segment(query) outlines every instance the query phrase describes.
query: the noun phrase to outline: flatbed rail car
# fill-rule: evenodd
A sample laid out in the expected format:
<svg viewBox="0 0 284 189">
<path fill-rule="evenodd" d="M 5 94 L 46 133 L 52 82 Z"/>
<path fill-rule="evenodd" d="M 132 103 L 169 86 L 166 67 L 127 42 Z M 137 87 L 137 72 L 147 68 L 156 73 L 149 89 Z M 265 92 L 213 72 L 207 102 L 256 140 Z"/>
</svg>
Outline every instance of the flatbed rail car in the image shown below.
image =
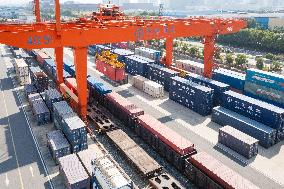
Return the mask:
<svg viewBox="0 0 284 189">
<path fill-rule="evenodd" d="M 167 174 L 163 173 L 162 174 L 154 177 L 150 179 L 149 180 L 150 186 L 155 189 L 182 189 L 185 188 L 181 186 L 181 184 L 172 177 Z"/>
<path fill-rule="evenodd" d="M 151 157 L 139 146 L 124 132 L 120 129 L 116 129 L 118 130 L 111 131 L 106 133 L 106 134 L 108 138 L 118 149 L 126 158 L 126 159 L 130 161 L 142 175 L 143 176 L 147 178 L 150 178 L 156 174 L 160 173 L 161 172 L 163 168 Z"/>
<path fill-rule="evenodd" d="M 89 105 L 87 109 L 87 118 L 89 122 L 90 127 L 94 132 L 95 130 L 99 133 L 104 133 L 112 130 L 117 129 L 117 127 L 103 112 L 97 107 L 95 105 L 89 104 Z"/>
</svg>

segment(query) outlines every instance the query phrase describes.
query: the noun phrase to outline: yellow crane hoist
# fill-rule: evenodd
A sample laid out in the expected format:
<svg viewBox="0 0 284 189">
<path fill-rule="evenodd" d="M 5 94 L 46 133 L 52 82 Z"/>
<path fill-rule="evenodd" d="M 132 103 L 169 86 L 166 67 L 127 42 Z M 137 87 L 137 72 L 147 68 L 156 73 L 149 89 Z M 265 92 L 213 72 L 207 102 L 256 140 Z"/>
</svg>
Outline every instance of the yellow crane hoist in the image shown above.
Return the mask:
<svg viewBox="0 0 284 189">
<path fill-rule="evenodd" d="M 97 58 L 101 61 L 102 61 L 114 67 L 115 68 L 124 68 L 125 66 L 125 64 L 117 60 L 118 57 L 117 54 L 114 54 L 109 51 L 103 51 L 102 50 L 101 55 L 97 54 Z"/>
</svg>

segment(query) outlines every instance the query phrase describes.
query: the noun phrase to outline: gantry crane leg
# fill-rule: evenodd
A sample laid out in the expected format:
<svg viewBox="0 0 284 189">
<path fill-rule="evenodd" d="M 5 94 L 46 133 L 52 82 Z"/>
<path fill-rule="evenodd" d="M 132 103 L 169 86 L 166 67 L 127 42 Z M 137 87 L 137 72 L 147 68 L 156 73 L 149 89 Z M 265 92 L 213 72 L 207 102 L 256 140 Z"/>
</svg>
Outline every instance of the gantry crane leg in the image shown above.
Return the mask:
<svg viewBox="0 0 284 189">
<path fill-rule="evenodd" d="M 79 114 L 83 119 L 86 118 L 87 112 L 87 47 L 75 47 L 73 50 L 74 58 L 74 62 L 76 74 L 76 78 L 78 95 L 78 112 Z"/>
<path fill-rule="evenodd" d="M 59 85 L 64 82 L 63 79 L 63 47 L 59 47 L 55 48 L 55 57 L 56 61 L 55 59 L 56 65 L 57 81 L 58 86 Z"/>
<path fill-rule="evenodd" d="M 170 67 L 172 65 L 173 57 L 173 38 L 171 37 L 167 38 L 166 39 L 166 67 Z"/>
<path fill-rule="evenodd" d="M 215 50 L 215 36 L 206 36 L 204 42 L 204 76 L 208 78 L 210 78 L 212 77 L 213 61 Z"/>
</svg>

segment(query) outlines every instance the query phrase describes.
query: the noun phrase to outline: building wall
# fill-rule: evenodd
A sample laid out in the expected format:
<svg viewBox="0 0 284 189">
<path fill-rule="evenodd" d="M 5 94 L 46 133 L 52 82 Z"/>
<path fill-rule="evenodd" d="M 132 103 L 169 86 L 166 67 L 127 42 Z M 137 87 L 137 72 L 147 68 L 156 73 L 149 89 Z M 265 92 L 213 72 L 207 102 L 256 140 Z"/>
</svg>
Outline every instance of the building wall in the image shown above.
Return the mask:
<svg viewBox="0 0 284 189">
<path fill-rule="evenodd" d="M 284 29 L 284 18 L 270 18 L 269 21 L 269 29 L 274 29 L 278 27 L 281 27 L 279 28 L 283 27 Z"/>
</svg>

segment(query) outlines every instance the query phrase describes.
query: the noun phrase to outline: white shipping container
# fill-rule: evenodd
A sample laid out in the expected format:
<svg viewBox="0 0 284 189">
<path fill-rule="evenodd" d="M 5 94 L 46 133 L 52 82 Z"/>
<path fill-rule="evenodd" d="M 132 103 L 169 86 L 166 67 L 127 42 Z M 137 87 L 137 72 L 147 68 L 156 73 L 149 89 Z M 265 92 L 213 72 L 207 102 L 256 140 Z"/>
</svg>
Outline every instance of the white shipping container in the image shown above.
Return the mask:
<svg viewBox="0 0 284 189">
<path fill-rule="evenodd" d="M 22 85 L 29 84 L 30 82 L 30 77 L 27 75 L 23 75 L 25 76 L 17 76 L 18 80 L 21 86 Z"/>
<path fill-rule="evenodd" d="M 19 77 L 23 76 L 27 76 L 29 75 L 29 71 L 28 66 L 24 60 L 22 59 L 15 59 L 15 67 L 16 75 Z"/>
<path fill-rule="evenodd" d="M 176 63 L 176 67 L 180 69 L 184 69 L 183 70 L 191 72 L 199 75 L 203 75 L 204 71 L 204 64 L 197 62 L 189 60 L 177 60 Z"/>
<path fill-rule="evenodd" d="M 161 85 L 155 82 L 151 81 L 145 81 L 143 87 L 143 91 L 151 96 L 155 98 L 159 98 L 164 96 L 164 87 Z"/>
<path fill-rule="evenodd" d="M 138 89 L 142 91 L 143 91 L 144 82 L 146 81 L 150 81 L 148 79 L 142 76 L 138 75 L 136 76 L 134 76 L 133 79 L 133 86 Z"/>
</svg>

